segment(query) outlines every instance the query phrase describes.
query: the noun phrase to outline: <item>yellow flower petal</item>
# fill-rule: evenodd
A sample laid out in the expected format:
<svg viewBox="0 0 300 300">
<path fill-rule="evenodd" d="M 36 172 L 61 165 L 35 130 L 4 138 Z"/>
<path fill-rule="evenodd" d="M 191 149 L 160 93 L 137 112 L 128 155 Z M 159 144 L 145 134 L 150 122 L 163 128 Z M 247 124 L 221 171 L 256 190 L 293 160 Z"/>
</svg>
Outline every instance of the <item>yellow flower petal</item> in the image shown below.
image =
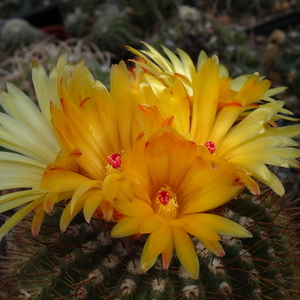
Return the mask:
<svg viewBox="0 0 300 300">
<path fill-rule="evenodd" d="M 82 209 L 86 200 L 89 195 L 89 192 L 85 194 L 82 197 L 77 200 L 72 210 L 71 207 L 71 203 L 69 202 L 64 209 L 60 220 L 60 228 L 63 233 L 67 228 L 70 223 L 73 219 Z"/>
<path fill-rule="evenodd" d="M 252 237 L 252 234 L 246 229 L 242 226 L 230 220 L 220 216 L 212 214 L 201 213 L 197 214 L 194 214 L 187 217 L 185 217 L 190 219 L 189 227 L 190 225 L 191 224 L 195 224 L 196 222 L 203 223 L 208 225 L 212 228 L 219 234 L 224 235 L 228 235 L 234 237 L 243 238 L 248 237 Z M 214 240 L 212 239 L 206 238 L 206 240 Z M 199 236 L 201 240 L 205 239 L 203 238 Z"/>
<path fill-rule="evenodd" d="M 186 214 L 200 212 L 204 212 L 210 210 L 211 210 L 224 204 L 228 202 L 232 199 L 238 194 L 241 189 L 241 187 L 235 186 L 229 186 L 231 187 L 226 187 L 215 190 L 205 195 L 201 198 L 197 200 L 195 198 L 195 201 L 191 201 L 185 208 L 182 213 L 182 214 Z"/>
<path fill-rule="evenodd" d="M 208 139 L 208 135 L 210 131 L 214 121 L 217 110 L 218 105 L 219 83 L 218 67 L 216 59 L 208 59 L 201 68 L 197 75 L 196 80 L 194 84 L 198 87 L 194 87 L 193 104 L 192 123 L 191 132 L 198 144 L 204 144 Z"/>
<path fill-rule="evenodd" d="M 103 219 L 108 222 L 111 221 L 112 221 L 113 218 L 114 208 L 111 203 L 111 202 L 104 199 L 101 203 L 100 205 L 101 211 L 103 215 Z"/>
<path fill-rule="evenodd" d="M 71 214 L 73 213 L 73 210 L 75 206 L 77 201 L 89 190 L 93 187 L 97 185 L 100 182 L 96 180 L 89 180 L 91 181 L 86 181 L 81 184 L 75 191 L 70 202 L 70 206 Z"/>
<path fill-rule="evenodd" d="M 11 217 L 4 223 L 0 229 L 0 240 L 6 235 L 8 231 L 9 231 L 17 224 L 26 217 L 26 215 L 32 211 L 33 209 L 41 204 L 41 201 L 33 201 L 20 209 Z"/>
<path fill-rule="evenodd" d="M 89 224 L 93 215 L 102 202 L 103 200 L 102 190 L 96 190 L 92 192 L 87 198 L 84 205 L 83 211 L 85 219 Z"/>
<path fill-rule="evenodd" d="M 41 227 L 42 222 L 44 218 L 46 212 L 45 211 L 43 207 L 44 206 L 40 206 L 35 212 L 35 214 L 32 221 L 31 230 L 33 236 L 36 237 L 37 237 Z"/>
<path fill-rule="evenodd" d="M 59 193 L 47 193 L 44 198 L 43 204 L 43 208 L 47 213 L 51 213 L 55 204 L 58 201 L 59 197 Z"/>
<path fill-rule="evenodd" d="M 139 233 L 144 234 L 150 233 L 155 231 L 162 227 L 165 222 L 162 218 L 154 214 L 150 214 L 149 216 L 145 218 L 140 227 L 139 232 Z"/>
<path fill-rule="evenodd" d="M 172 227 L 172 235 L 174 243 L 175 250 L 178 257 L 181 263 L 189 275 L 192 279 L 197 279 L 199 275 L 199 262 L 197 256 L 195 252 L 194 244 L 192 242 L 188 234 L 180 227 Z"/>
<path fill-rule="evenodd" d="M 135 198 L 132 202 L 116 201 L 113 204 L 115 208 L 119 213 L 130 216 L 131 217 L 136 217 L 145 216 L 149 214 L 153 214 L 153 210 L 149 204 L 144 201 L 139 200 Z"/>
<path fill-rule="evenodd" d="M 120 186 L 120 181 L 118 180 L 122 178 L 122 173 L 111 173 L 106 176 L 103 182 L 103 194 L 106 200 L 113 202 L 114 199 L 118 193 Z"/>
<path fill-rule="evenodd" d="M 248 175 L 242 172 L 240 172 L 238 171 L 237 173 L 240 180 L 245 183 L 246 186 L 252 194 L 257 195 L 261 194 L 260 193 L 260 188 L 257 182 L 254 180 Z"/>
<path fill-rule="evenodd" d="M 19 191 L 12 193 L 5 194 L 1 196 L 0 197 L 0 213 L 7 211 L 11 209 L 15 208 L 32 201 L 39 198 L 40 197 L 44 197 L 42 196 L 46 193 L 44 191 L 36 190 L 27 190 L 23 191 Z"/>
<path fill-rule="evenodd" d="M 225 252 L 223 248 L 219 242 L 218 241 L 214 241 L 204 240 L 199 239 L 200 243 L 207 249 L 216 255 L 220 257 L 223 257 L 225 254 Z"/>
<path fill-rule="evenodd" d="M 126 236 L 130 236 L 139 233 L 139 229 L 144 219 L 145 218 L 139 217 L 127 217 L 118 221 L 118 222 L 113 228 L 111 231 L 111 236 L 115 238 L 125 237 Z"/>
<path fill-rule="evenodd" d="M 163 267 L 166 271 L 167 270 L 172 259 L 174 250 L 174 246 L 173 239 L 170 239 L 169 243 L 166 248 L 162 253 L 162 261 Z"/>
<path fill-rule="evenodd" d="M 188 223 L 185 227 L 184 225 L 183 227 L 187 232 L 196 237 L 200 239 L 210 240 L 214 241 L 218 241 L 222 239 L 220 237 L 214 229 L 209 222 L 202 221 L 200 217 L 196 217 L 198 216 L 197 214 L 194 218 L 194 214 L 190 214 L 182 218 Z"/>
<path fill-rule="evenodd" d="M 143 249 L 140 262 L 141 268 L 142 273 L 144 273 L 152 267 L 156 260 L 158 255 L 162 253 L 169 246 L 172 235 L 171 232 L 171 228 L 168 222 L 164 222 L 164 224 L 157 230 L 151 233 L 148 237 Z M 163 239 L 161 238 L 164 237 Z"/>
<path fill-rule="evenodd" d="M 63 192 L 67 191 L 76 190 L 79 186 L 88 181 L 89 183 L 90 179 L 89 178 L 73 172 L 65 168 L 55 168 L 57 169 L 53 169 L 46 172 L 40 185 L 40 188 L 48 191 L 55 192 Z"/>
</svg>

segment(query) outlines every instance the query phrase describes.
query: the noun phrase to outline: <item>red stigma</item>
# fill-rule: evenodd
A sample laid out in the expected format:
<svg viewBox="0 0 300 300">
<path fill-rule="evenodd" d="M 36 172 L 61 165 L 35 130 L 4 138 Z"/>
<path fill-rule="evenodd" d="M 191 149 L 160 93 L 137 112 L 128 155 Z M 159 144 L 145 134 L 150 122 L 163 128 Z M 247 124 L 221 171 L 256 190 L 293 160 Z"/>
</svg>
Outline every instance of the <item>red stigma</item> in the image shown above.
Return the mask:
<svg viewBox="0 0 300 300">
<path fill-rule="evenodd" d="M 217 149 L 216 144 L 209 140 L 205 143 L 205 145 L 211 154 L 215 153 L 215 152 Z"/>
<path fill-rule="evenodd" d="M 168 204 L 170 199 L 170 195 L 169 191 L 165 190 L 162 190 L 158 192 L 158 194 L 157 198 L 160 202 L 161 204 L 166 205 Z"/>
<path fill-rule="evenodd" d="M 108 161 L 110 165 L 114 168 L 119 168 L 121 164 L 122 161 L 121 156 L 119 153 L 114 153 L 108 157 Z"/>
</svg>

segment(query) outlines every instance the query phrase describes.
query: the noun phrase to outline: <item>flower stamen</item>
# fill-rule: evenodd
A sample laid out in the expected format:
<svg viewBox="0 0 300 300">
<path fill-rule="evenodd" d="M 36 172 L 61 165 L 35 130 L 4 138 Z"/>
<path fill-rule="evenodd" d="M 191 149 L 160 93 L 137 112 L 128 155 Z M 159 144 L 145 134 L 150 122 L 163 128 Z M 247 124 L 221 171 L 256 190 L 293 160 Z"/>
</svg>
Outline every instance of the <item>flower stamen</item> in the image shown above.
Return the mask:
<svg viewBox="0 0 300 300">
<path fill-rule="evenodd" d="M 166 185 L 159 190 L 155 199 L 154 206 L 154 210 L 156 214 L 161 216 L 162 217 L 167 220 L 170 220 L 176 218 L 178 209 L 177 199 L 176 195 L 168 185 Z"/>
<path fill-rule="evenodd" d="M 205 145 L 211 154 L 215 153 L 215 152 L 217 149 L 216 144 L 213 142 L 209 140 L 203 145 Z"/>
<path fill-rule="evenodd" d="M 108 161 L 110 166 L 116 169 L 120 167 L 121 165 L 122 159 L 120 154 L 118 153 L 114 153 L 112 154 L 108 157 Z"/>
</svg>

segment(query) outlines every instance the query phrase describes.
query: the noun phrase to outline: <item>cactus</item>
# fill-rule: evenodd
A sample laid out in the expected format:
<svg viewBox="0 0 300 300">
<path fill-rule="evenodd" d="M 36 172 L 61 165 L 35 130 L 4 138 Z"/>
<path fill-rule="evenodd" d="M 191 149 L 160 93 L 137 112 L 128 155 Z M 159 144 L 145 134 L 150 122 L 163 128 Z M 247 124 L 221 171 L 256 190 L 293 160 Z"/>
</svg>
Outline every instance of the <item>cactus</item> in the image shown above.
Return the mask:
<svg viewBox="0 0 300 300">
<path fill-rule="evenodd" d="M 61 233 L 59 227 L 59 219 L 63 205 L 58 205 L 53 213 L 46 218 L 40 234 L 36 239 L 29 234 L 30 217 L 19 224 L 6 238 L 7 257 L 2 260 L 2 278 L 7 284 L 2 297 L 6 299 L 112 299 L 213 299 L 224 300 L 231 299 L 238 300 L 251 299 L 255 300 L 266 299 L 296 299 L 297 288 L 296 275 L 299 265 L 299 249 L 296 248 L 298 240 L 295 227 L 288 216 L 280 198 L 268 188 L 264 187 L 259 197 L 242 192 L 237 199 L 218 209 L 217 213 L 227 217 L 245 226 L 254 236 L 250 239 L 240 239 L 223 236 L 222 241 L 226 254 L 223 258 L 217 257 L 208 251 L 194 238 L 194 242 L 200 262 L 200 275 L 198 280 L 191 280 L 175 256 L 168 270 L 163 270 L 159 261 L 145 274 L 140 274 L 139 259 L 142 248 L 145 241 L 144 236 L 136 239 L 131 237 L 116 239 L 110 237 L 111 224 L 95 218 L 90 225 L 79 214 L 65 233 Z"/>
<path fill-rule="evenodd" d="M 93 25 L 90 32 L 89 39 L 98 46 L 100 50 L 109 51 L 113 53 L 121 56 L 126 53 L 125 49 L 125 45 L 128 43 L 135 45 L 139 39 L 137 38 L 138 32 L 134 27 L 127 19 L 116 7 L 114 11 L 113 8 L 104 6 L 103 8 L 102 15 L 98 16 Z"/>
<path fill-rule="evenodd" d="M 11 54 L 17 49 L 23 46 L 27 46 L 34 42 L 41 41 L 46 36 L 42 32 L 37 29 L 33 28 L 27 21 L 20 19 L 16 18 L 14 19 L 8 20 L 5 24 L 2 29 L 1 36 L 1 47 L 4 52 Z"/>
<path fill-rule="evenodd" d="M 87 25 L 88 15 L 80 10 L 82 9 L 78 8 L 74 12 L 69 14 L 66 19 L 65 23 L 67 23 L 65 25 L 69 34 L 73 37 L 84 37 L 87 33 Z"/>
</svg>

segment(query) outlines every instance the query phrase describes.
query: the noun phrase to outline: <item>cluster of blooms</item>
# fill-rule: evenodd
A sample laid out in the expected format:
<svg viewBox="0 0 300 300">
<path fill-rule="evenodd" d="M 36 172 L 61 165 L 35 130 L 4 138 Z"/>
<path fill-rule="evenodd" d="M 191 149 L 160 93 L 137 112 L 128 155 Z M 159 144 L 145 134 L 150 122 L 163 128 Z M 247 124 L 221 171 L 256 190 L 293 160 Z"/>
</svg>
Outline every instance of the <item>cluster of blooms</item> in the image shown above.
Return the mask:
<svg viewBox="0 0 300 300">
<path fill-rule="evenodd" d="M 68 63 L 66 55 L 62 55 L 48 76 L 40 64 L 33 62 L 33 81 L 38 101 L 39 108 L 23 93 L 12 84 L 7 85 L 7 92 L 1 92 L 0 103 L 6 113 L 0 113 L 0 145 L 10 150 L 0 152 L 0 189 L 24 188 L 22 190 L 0 196 L 0 212 L 22 206 L 0 229 L 1 237 L 33 210 L 32 235 L 37 236 L 46 213 L 52 212 L 56 203 L 62 202 L 66 203 L 60 222 L 61 230 L 65 230 L 75 216 L 82 210 L 87 223 L 93 218 L 102 218 L 108 222 L 116 222 L 110 234 L 116 238 L 148 234 L 141 257 L 141 271 L 146 272 L 161 254 L 163 267 L 167 269 L 175 250 L 181 263 L 192 278 L 198 278 L 199 266 L 191 236 L 195 237 L 208 249 L 218 256 L 225 254 L 220 242 L 222 234 L 237 237 L 252 237 L 248 230 L 223 216 L 216 214 L 214 210 L 233 199 L 245 187 L 258 196 L 260 192 L 257 180 L 267 185 L 279 195 L 285 193 L 281 182 L 265 165 L 299 167 L 300 150 L 296 148 L 297 144 L 292 138 L 300 133 L 300 124 L 281 128 L 274 122 L 281 118 L 292 119 L 283 107 L 283 101 L 276 101 L 270 97 L 280 92 L 285 88 L 270 89 L 270 82 L 254 74 L 231 79 L 226 69 L 220 65 L 216 56 L 209 58 L 201 51 L 196 68 L 185 52 L 178 50 L 179 57 L 163 47 L 167 58 L 148 45 L 148 51 L 139 51 L 129 48 L 136 56 L 133 68 L 128 70 L 124 62 L 112 66 L 109 92 L 100 82 L 96 81 L 82 62 L 74 66 Z"/>
</svg>

